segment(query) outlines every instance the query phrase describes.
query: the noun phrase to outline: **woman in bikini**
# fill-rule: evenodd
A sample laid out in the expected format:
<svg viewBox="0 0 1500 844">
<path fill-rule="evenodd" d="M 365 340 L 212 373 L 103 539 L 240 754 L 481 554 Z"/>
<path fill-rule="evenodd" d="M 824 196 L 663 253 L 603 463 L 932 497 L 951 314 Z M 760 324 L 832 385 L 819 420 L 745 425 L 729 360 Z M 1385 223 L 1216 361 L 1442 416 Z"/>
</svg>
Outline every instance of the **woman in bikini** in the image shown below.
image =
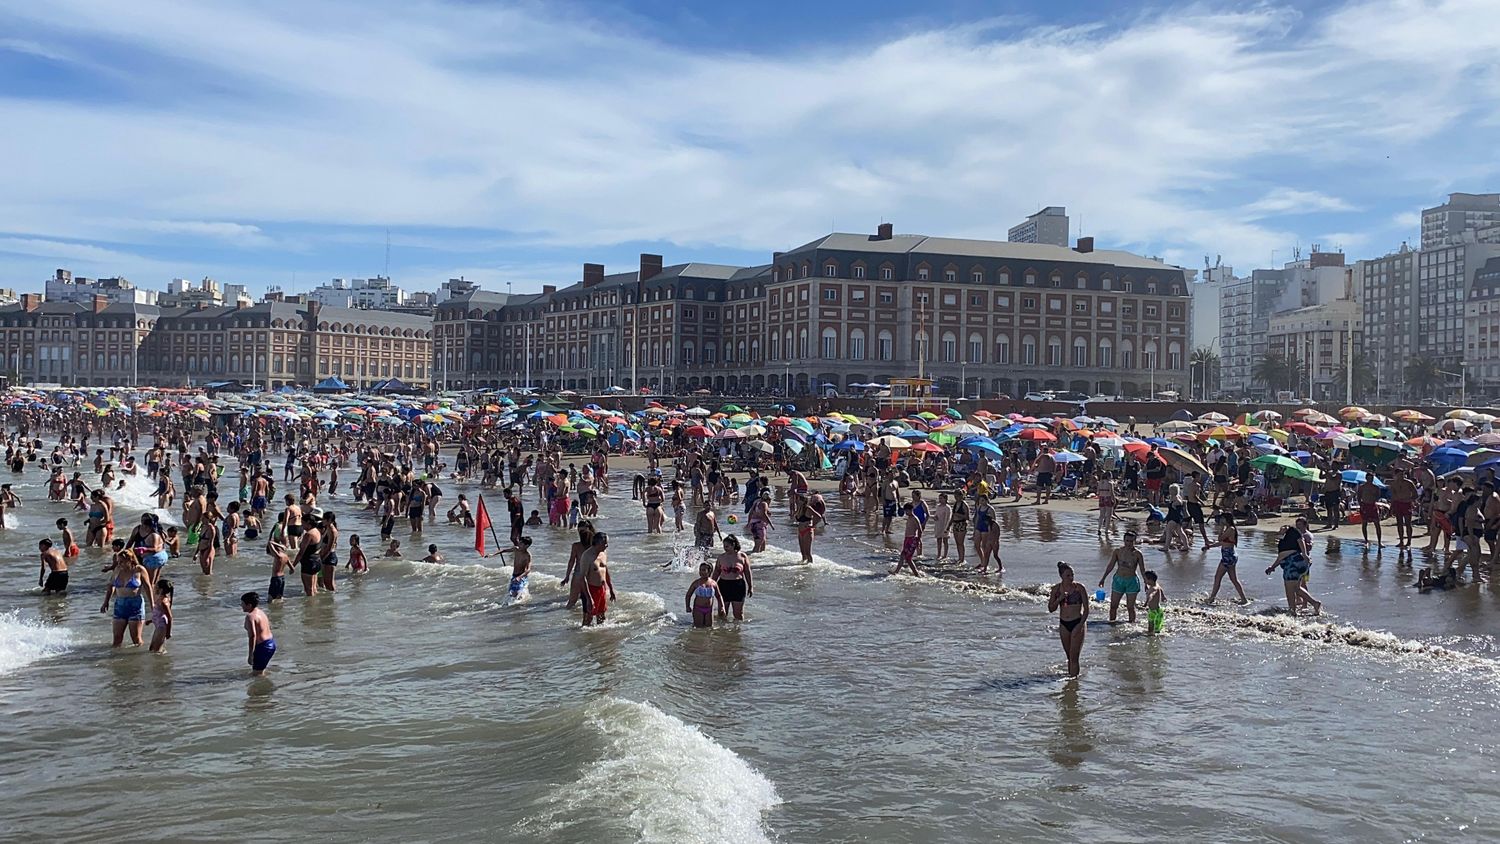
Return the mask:
<svg viewBox="0 0 1500 844">
<path fill-rule="evenodd" d="M 1117 504 L 1114 480 L 1103 470 L 1097 472 L 1096 481 L 1096 491 L 1098 502 L 1098 533 L 1102 535 L 1109 531 L 1115 518 L 1114 514 Z"/>
<path fill-rule="evenodd" d="M 992 555 L 997 565 L 997 573 L 1003 574 L 1004 568 L 998 554 L 998 527 L 995 523 L 995 513 L 988 496 L 980 496 L 975 512 L 974 545 L 980 561 L 978 568 L 980 574 L 987 573 Z"/>
<path fill-rule="evenodd" d="M 705 562 L 699 565 L 699 577 L 690 586 L 685 597 L 685 608 L 691 614 L 694 628 L 709 628 L 713 626 L 713 617 L 716 606 L 720 617 L 725 615 L 725 602 L 719 586 L 710 575 L 711 565 Z"/>
<path fill-rule="evenodd" d="M 771 528 L 771 517 L 769 496 L 764 494 L 757 497 L 748 515 L 748 523 L 753 540 L 752 553 L 764 552 L 767 546 L 766 535 Z"/>
<path fill-rule="evenodd" d="M 642 499 L 646 514 L 647 533 L 661 533 L 663 529 L 664 516 L 662 510 L 664 495 L 660 485 L 660 479 L 652 477 L 642 495 Z"/>
<path fill-rule="evenodd" d="M 1239 594 L 1239 602 L 1244 605 L 1248 600 L 1236 573 L 1238 532 L 1234 525 L 1232 514 L 1222 512 L 1218 517 L 1220 524 L 1218 538 L 1221 554 L 1221 558 L 1215 574 L 1213 586 L 1207 603 L 1211 604 L 1215 601 L 1223 580 L 1227 575 Z"/>
<path fill-rule="evenodd" d="M 963 492 L 961 488 L 956 494 L 949 528 L 953 543 L 957 551 L 957 563 L 962 566 L 966 561 L 966 541 L 970 511 Z"/>
<path fill-rule="evenodd" d="M 1086 623 L 1090 608 L 1089 596 L 1084 586 L 1075 580 L 1072 567 L 1060 561 L 1058 567 L 1060 582 L 1052 587 L 1048 604 L 1048 612 L 1058 612 L 1060 639 L 1068 661 L 1068 676 L 1077 677 L 1081 672 L 1080 657 L 1086 631 Z"/>
<path fill-rule="evenodd" d="M 133 646 L 142 644 L 142 634 L 147 606 L 154 606 L 154 600 L 148 572 L 140 565 L 134 552 L 129 549 L 121 548 L 114 555 L 110 578 L 100 613 L 113 612 L 113 647 L 119 647 L 122 643 L 128 629 Z"/>
<path fill-rule="evenodd" d="M 813 562 L 812 547 L 817 515 L 811 505 L 806 493 L 794 494 L 793 510 L 794 520 L 797 527 L 799 548 L 801 555 L 800 562 L 809 564 Z"/>
<path fill-rule="evenodd" d="M 724 552 L 718 556 L 713 572 L 712 579 L 716 581 L 722 597 L 722 606 L 727 606 L 732 613 L 735 620 L 743 620 L 744 599 L 753 595 L 753 582 L 749 557 L 742 551 L 739 539 L 733 535 L 723 537 Z"/>
</svg>

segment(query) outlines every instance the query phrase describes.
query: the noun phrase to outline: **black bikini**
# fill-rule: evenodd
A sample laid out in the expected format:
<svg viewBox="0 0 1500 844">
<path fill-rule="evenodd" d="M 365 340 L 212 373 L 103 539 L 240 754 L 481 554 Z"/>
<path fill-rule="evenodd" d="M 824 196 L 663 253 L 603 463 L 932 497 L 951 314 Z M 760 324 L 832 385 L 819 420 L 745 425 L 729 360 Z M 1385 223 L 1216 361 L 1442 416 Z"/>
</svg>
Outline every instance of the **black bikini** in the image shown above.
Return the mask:
<svg viewBox="0 0 1500 844">
<path fill-rule="evenodd" d="M 1062 600 L 1062 605 L 1083 605 L 1085 598 L 1084 594 L 1078 589 L 1071 589 L 1064 596 Z M 1060 624 L 1065 631 L 1071 632 L 1086 619 L 1082 616 L 1077 618 L 1068 620 L 1060 620 Z"/>
</svg>

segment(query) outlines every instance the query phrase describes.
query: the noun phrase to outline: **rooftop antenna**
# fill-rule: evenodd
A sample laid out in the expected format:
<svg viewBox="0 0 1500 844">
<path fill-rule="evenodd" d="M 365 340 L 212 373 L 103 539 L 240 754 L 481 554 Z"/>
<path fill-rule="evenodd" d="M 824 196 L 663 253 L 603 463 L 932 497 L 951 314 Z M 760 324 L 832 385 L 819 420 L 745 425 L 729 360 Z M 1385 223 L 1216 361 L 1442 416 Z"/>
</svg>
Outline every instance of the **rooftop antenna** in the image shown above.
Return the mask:
<svg viewBox="0 0 1500 844">
<path fill-rule="evenodd" d="M 385 244 L 384 267 L 382 275 L 385 278 L 389 278 L 390 241 L 390 230 L 386 227 L 385 234 Z"/>
</svg>

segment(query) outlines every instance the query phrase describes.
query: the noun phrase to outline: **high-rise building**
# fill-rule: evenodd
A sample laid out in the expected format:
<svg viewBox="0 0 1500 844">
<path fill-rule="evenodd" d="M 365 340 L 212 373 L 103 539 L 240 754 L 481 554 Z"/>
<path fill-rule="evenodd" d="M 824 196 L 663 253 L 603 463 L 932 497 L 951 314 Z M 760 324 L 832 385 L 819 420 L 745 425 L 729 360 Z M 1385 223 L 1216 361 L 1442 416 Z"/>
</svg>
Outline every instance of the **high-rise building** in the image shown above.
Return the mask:
<svg viewBox="0 0 1500 844">
<path fill-rule="evenodd" d="M 70 270 L 58 269 L 53 277 L 47 279 L 45 286 L 45 300 L 49 302 L 82 304 L 91 307 L 96 295 L 105 297 L 108 302 L 119 304 L 133 304 L 156 305 L 158 297 L 157 291 L 139 289 L 122 277 L 92 279 L 74 276 Z"/>
<path fill-rule="evenodd" d="M 1446 204 L 1422 210 L 1421 229 L 1421 248 L 1425 250 L 1437 246 L 1462 242 L 1492 240 L 1500 236 L 1500 193 L 1477 194 L 1450 193 Z M 1482 238 L 1479 233 L 1487 230 Z"/>
<path fill-rule="evenodd" d="M 1048 206 L 1029 216 L 1021 223 L 1009 229 L 1007 240 L 1013 243 L 1033 243 L 1067 247 L 1070 239 L 1070 225 L 1065 206 Z"/>
<path fill-rule="evenodd" d="M 1217 357 L 1218 362 L 1201 371 L 1196 369 L 1190 372 L 1193 381 L 1191 394 L 1196 397 L 1210 397 L 1222 388 L 1222 361 L 1223 349 L 1220 336 L 1223 291 L 1236 280 L 1232 267 L 1206 265 L 1201 279 L 1189 284 L 1190 297 L 1189 344 L 1190 356 L 1202 350 Z"/>
<path fill-rule="evenodd" d="M 361 278 L 349 279 L 337 278 L 308 292 L 307 299 L 331 307 L 366 309 L 397 309 L 406 303 L 407 295 L 403 289 L 392 284 L 389 278 L 382 276 L 367 279 Z"/>
<path fill-rule="evenodd" d="M 1401 395 L 1404 368 L 1413 355 L 1416 342 L 1416 318 L 1415 295 L 1420 253 L 1403 243 L 1398 250 L 1381 257 L 1361 261 L 1356 265 L 1357 293 L 1361 303 L 1365 354 L 1376 378 L 1376 402 Z"/>
</svg>

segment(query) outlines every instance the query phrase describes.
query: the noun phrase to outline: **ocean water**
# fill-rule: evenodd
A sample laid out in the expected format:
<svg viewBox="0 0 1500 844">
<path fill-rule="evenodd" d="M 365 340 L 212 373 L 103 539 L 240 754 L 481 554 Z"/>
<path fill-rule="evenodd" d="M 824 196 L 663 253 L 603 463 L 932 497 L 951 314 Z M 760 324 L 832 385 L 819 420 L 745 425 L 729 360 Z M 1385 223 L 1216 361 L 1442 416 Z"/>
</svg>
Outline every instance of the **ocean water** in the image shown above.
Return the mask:
<svg viewBox="0 0 1500 844">
<path fill-rule="evenodd" d="M 1003 579 L 934 564 L 935 577 L 887 576 L 898 548 L 874 532 L 862 511 L 835 499 L 812 565 L 798 564 L 792 526 L 777 523 L 768 552 L 758 555 L 746 621 L 696 631 L 681 608 L 697 559 L 680 535 L 649 536 L 623 477 L 602 503 L 619 599 L 603 627 L 581 630 L 559 581 L 572 532 L 537 527 L 529 597 L 510 602 L 507 569 L 472 554 L 472 531 L 440 525 L 402 544 L 412 558 L 435 541 L 450 565 L 381 559 L 373 518 L 329 500 L 345 534 L 363 533 L 373 569 L 362 577 L 340 574 L 338 594 L 304 599 L 296 582 L 270 613 L 279 649 L 268 678 L 248 677 L 239 593 L 264 589 L 270 568 L 256 541 L 203 577 L 183 558 L 165 570 L 176 585 L 177 629 L 165 655 L 110 648 L 99 551 L 85 551 L 66 599 L 37 595 L 35 543 L 71 505 L 46 502 L 40 474 L 21 478 L 17 527 L 0 533 L 6 560 L 0 597 L 0 840 L 186 839 L 601 842 L 630 841 L 819 842 L 1114 841 L 1493 841 L 1500 837 L 1500 670 L 1496 660 L 1500 591 L 1486 585 L 1420 595 L 1410 584 L 1423 561 L 1319 539 L 1311 587 L 1328 609 L 1324 619 L 1284 617 L 1281 581 L 1260 574 L 1273 555 L 1269 538 L 1247 534 L 1239 567 L 1252 603 L 1202 606 L 1218 554 L 1146 552 L 1171 600 L 1165 635 L 1103 623 L 1105 607 L 1095 605 L 1079 680 L 1069 680 L 1043 588 L 1063 558 L 1092 586 L 1106 558 L 1090 517 L 1023 508 L 1001 513 Z M 140 482 L 120 497 L 121 526 L 155 503 Z"/>
</svg>

